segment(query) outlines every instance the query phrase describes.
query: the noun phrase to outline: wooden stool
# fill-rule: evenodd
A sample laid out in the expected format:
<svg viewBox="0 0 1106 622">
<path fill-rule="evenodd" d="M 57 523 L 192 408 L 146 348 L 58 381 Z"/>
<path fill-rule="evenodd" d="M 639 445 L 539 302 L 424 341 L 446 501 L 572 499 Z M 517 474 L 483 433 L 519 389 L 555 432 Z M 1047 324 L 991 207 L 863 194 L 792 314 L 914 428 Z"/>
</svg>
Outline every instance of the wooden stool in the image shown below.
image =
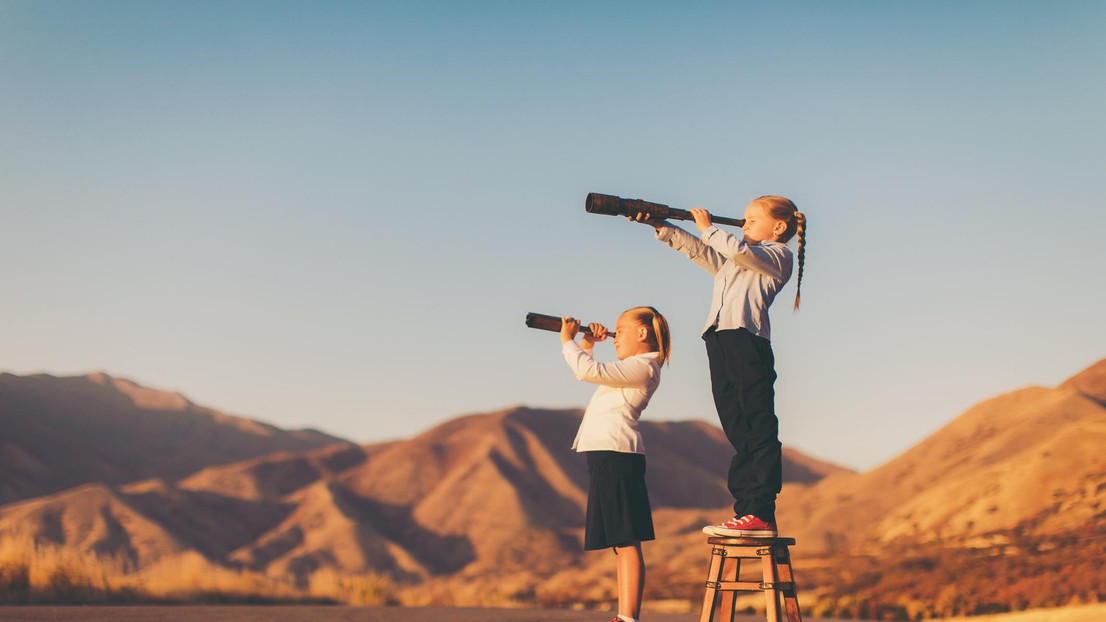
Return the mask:
<svg viewBox="0 0 1106 622">
<path fill-rule="evenodd" d="M 795 539 L 789 538 L 708 537 L 708 543 L 712 545 L 711 559 L 700 622 L 712 622 L 715 611 L 719 612 L 719 622 L 733 622 L 735 613 L 735 601 L 736 591 L 763 592 L 766 599 L 766 612 L 767 622 L 782 622 L 780 604 L 781 594 L 788 622 L 802 622 L 791 565 L 788 546 L 795 544 Z M 762 578 L 761 582 L 740 580 L 741 559 L 760 559 Z"/>
</svg>

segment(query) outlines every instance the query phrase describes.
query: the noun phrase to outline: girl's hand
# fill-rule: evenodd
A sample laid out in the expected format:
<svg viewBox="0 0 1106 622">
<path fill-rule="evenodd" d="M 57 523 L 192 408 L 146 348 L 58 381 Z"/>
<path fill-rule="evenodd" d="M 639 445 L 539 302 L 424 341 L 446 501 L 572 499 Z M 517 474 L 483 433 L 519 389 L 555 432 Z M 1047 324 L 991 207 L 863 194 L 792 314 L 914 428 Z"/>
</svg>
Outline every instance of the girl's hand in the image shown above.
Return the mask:
<svg viewBox="0 0 1106 622">
<path fill-rule="evenodd" d="M 688 211 L 692 214 L 696 226 L 700 233 L 712 226 L 711 216 L 707 210 L 702 208 L 693 208 Z"/>
<path fill-rule="evenodd" d="M 580 328 L 580 322 L 570 316 L 564 316 L 562 319 L 561 337 L 562 343 L 573 341 Z"/>
<path fill-rule="evenodd" d="M 653 219 L 651 213 L 645 213 L 639 212 L 634 216 L 626 216 L 630 222 L 638 222 L 649 225 L 656 229 L 659 229 L 667 224 L 666 220 L 662 218 Z"/>
<path fill-rule="evenodd" d="M 581 340 L 581 346 L 589 350 L 594 344 L 596 342 L 600 342 L 606 340 L 608 333 L 607 329 L 602 324 L 596 323 L 591 323 L 588 327 L 590 331 L 590 335 L 585 333 Z"/>
</svg>

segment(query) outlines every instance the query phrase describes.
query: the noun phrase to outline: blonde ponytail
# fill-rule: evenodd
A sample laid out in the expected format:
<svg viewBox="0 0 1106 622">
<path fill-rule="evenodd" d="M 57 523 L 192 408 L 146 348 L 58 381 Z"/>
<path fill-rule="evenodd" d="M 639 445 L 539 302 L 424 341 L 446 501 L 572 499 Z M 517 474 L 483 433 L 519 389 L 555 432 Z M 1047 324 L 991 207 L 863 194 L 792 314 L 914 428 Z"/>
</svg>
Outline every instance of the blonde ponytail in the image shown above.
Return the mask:
<svg viewBox="0 0 1106 622">
<path fill-rule="evenodd" d="M 648 329 L 649 345 L 655 348 L 660 355 L 662 364 L 670 362 L 671 351 L 670 332 L 667 320 L 661 313 L 651 306 L 634 307 L 626 312 L 632 313 L 636 321 Z"/>
</svg>

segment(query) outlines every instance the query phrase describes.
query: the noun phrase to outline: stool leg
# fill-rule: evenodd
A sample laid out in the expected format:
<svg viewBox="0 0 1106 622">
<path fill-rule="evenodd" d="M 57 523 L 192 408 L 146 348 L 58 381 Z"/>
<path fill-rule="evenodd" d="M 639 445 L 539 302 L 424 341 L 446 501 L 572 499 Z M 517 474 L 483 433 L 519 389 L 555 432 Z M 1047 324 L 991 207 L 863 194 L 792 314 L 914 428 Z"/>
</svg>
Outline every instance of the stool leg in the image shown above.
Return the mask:
<svg viewBox="0 0 1106 622">
<path fill-rule="evenodd" d="M 764 590 L 766 601 L 766 614 L 767 622 L 782 622 L 780 615 L 778 599 L 778 593 L 775 586 L 777 580 L 777 576 L 775 562 L 775 548 L 759 549 L 756 553 L 761 556 L 763 582 L 772 585 L 772 589 L 768 589 Z"/>
<path fill-rule="evenodd" d="M 701 613 L 700 622 L 711 622 L 714 614 L 716 603 L 716 596 L 721 575 L 723 562 L 725 558 L 725 549 L 721 547 L 715 546 L 712 550 L 712 554 L 706 582 L 706 586 L 702 611 Z"/>
<path fill-rule="evenodd" d="M 736 593 L 734 590 L 721 590 L 719 622 L 734 622 L 735 615 Z M 740 569 L 741 557 L 726 557 L 723 562 L 722 575 L 722 581 L 726 582 L 737 581 L 740 573 Z"/>
<path fill-rule="evenodd" d="M 787 615 L 788 622 L 802 622 L 802 618 L 797 599 L 797 587 L 794 586 L 794 577 L 791 565 L 789 550 L 783 546 L 777 559 L 777 565 L 780 582 L 790 583 L 793 586 L 788 589 L 783 590 L 784 607 Z"/>
</svg>

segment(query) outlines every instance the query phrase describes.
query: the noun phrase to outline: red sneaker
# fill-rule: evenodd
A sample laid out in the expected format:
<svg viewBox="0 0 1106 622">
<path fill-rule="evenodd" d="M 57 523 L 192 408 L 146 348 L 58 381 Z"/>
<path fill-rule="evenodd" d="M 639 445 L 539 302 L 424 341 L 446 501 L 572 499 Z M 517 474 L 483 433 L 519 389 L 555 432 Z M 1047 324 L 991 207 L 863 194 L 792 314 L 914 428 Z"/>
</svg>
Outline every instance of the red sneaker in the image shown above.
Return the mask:
<svg viewBox="0 0 1106 622">
<path fill-rule="evenodd" d="M 767 523 L 753 515 L 746 515 L 742 517 L 734 517 L 720 524 L 705 526 L 702 531 L 709 535 L 731 537 L 777 537 L 777 530 L 774 523 Z"/>
</svg>

